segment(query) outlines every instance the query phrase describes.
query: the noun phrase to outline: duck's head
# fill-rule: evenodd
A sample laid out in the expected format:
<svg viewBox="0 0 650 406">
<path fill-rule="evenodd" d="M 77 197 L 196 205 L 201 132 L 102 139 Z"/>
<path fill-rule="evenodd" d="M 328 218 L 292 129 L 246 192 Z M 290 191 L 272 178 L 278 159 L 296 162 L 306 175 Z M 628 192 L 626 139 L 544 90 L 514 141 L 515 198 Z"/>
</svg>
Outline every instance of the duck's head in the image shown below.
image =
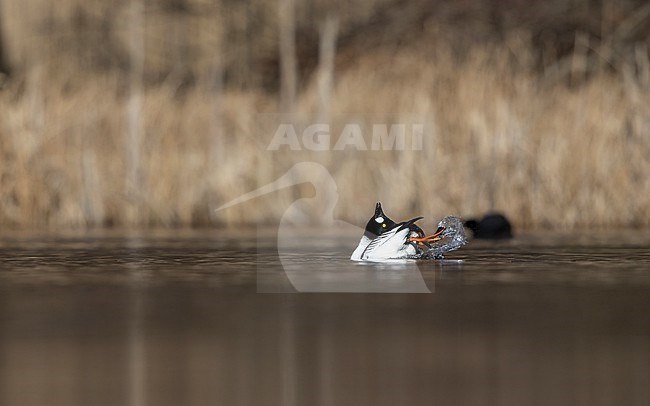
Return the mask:
<svg viewBox="0 0 650 406">
<path fill-rule="evenodd" d="M 370 239 L 373 239 L 380 235 L 384 232 L 388 231 L 394 228 L 397 224 L 387 216 L 384 213 L 380 202 L 377 202 L 374 214 L 372 218 L 368 222 L 366 226 L 364 235 Z"/>
</svg>

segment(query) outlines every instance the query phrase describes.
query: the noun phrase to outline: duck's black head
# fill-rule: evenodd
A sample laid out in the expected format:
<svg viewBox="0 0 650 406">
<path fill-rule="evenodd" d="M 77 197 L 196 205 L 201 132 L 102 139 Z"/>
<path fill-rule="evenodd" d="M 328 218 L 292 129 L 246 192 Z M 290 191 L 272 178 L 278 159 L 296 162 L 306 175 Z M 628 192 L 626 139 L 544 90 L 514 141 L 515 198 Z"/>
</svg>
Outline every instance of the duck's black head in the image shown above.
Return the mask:
<svg viewBox="0 0 650 406">
<path fill-rule="evenodd" d="M 381 203 L 379 201 L 376 205 L 375 212 L 372 218 L 368 222 L 366 226 L 364 235 L 369 238 L 373 239 L 380 235 L 384 232 L 393 229 L 397 224 L 385 215 L 382 209 Z"/>
</svg>

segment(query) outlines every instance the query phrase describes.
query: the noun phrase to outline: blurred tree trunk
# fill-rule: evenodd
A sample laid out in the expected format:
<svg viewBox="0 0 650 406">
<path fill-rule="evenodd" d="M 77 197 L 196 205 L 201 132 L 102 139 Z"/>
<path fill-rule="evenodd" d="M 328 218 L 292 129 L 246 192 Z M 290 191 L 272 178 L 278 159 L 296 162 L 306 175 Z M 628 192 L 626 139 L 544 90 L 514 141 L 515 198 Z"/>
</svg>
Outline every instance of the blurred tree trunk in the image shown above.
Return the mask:
<svg viewBox="0 0 650 406">
<path fill-rule="evenodd" d="M 4 37 L 3 26 L 4 28 L 3 19 L 3 15 L 1 5 L 0 8 L 0 73 L 7 75 L 10 74 L 10 68 L 6 54 L 6 46 Z"/>
<path fill-rule="evenodd" d="M 171 74 L 176 84 L 181 87 L 187 86 L 194 82 L 194 76 L 190 63 L 191 53 L 188 45 L 190 40 L 188 34 L 190 30 L 188 21 L 192 11 L 189 4 L 186 0 L 167 0 L 168 10 L 175 16 L 174 21 L 169 32 L 171 39 L 170 43 L 173 62 L 171 66 Z"/>
<path fill-rule="evenodd" d="M 279 42 L 280 82 L 281 108 L 283 113 L 293 114 L 298 81 L 297 72 L 297 68 L 295 38 L 295 0 L 279 0 L 278 4 L 279 20 Z"/>
<path fill-rule="evenodd" d="M 125 194 L 131 204 L 127 207 L 125 223 L 129 225 L 141 225 L 143 218 L 143 188 L 142 157 L 142 142 L 144 130 L 143 111 L 143 104 L 144 86 L 143 86 L 145 55 L 144 24 L 144 0 L 132 0 L 130 5 L 128 26 L 129 34 L 129 58 L 130 62 L 129 71 L 129 91 L 126 109 L 126 165 Z"/>
</svg>

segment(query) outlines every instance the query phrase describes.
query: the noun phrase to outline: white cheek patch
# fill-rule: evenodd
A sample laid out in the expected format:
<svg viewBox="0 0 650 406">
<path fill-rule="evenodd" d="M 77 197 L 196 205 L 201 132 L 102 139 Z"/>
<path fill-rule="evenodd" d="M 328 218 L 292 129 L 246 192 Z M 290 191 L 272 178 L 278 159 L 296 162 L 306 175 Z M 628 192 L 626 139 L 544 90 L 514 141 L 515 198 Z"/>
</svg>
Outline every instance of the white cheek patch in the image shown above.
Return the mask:
<svg viewBox="0 0 650 406">
<path fill-rule="evenodd" d="M 382 223 L 384 222 L 384 218 L 383 217 L 379 217 L 374 220 L 378 223 Z"/>
</svg>

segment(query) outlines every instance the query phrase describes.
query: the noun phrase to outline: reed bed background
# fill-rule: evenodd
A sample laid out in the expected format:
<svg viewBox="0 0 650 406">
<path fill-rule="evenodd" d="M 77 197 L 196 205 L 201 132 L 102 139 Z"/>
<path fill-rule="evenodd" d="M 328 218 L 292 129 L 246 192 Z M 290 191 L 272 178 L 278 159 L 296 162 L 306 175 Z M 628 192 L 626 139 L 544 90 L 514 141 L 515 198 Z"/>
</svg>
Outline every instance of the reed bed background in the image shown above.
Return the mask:
<svg viewBox="0 0 650 406">
<path fill-rule="evenodd" d="M 430 220 L 452 213 L 467 217 L 497 209 L 510 217 L 517 228 L 649 227 L 650 218 L 650 7 L 641 1 L 536 2 L 521 0 L 451 2 L 367 0 L 352 3 L 284 0 L 218 1 L 167 0 L 95 1 L 67 0 L 55 3 L 42 0 L 4 1 L 0 9 L 3 79 L 0 95 L 0 228 L 167 227 L 274 223 L 297 197 L 313 195 L 313 187 L 302 184 L 217 213 L 213 209 L 280 176 L 297 161 L 316 161 L 327 167 L 339 186 L 336 216 L 356 223 L 365 221 L 378 199 L 396 219 L 423 213 Z M 337 129 L 352 121 L 366 125 L 424 120 L 427 128 L 422 151 L 268 151 L 269 121 L 280 111 L 303 123 L 316 117 Z"/>
</svg>

